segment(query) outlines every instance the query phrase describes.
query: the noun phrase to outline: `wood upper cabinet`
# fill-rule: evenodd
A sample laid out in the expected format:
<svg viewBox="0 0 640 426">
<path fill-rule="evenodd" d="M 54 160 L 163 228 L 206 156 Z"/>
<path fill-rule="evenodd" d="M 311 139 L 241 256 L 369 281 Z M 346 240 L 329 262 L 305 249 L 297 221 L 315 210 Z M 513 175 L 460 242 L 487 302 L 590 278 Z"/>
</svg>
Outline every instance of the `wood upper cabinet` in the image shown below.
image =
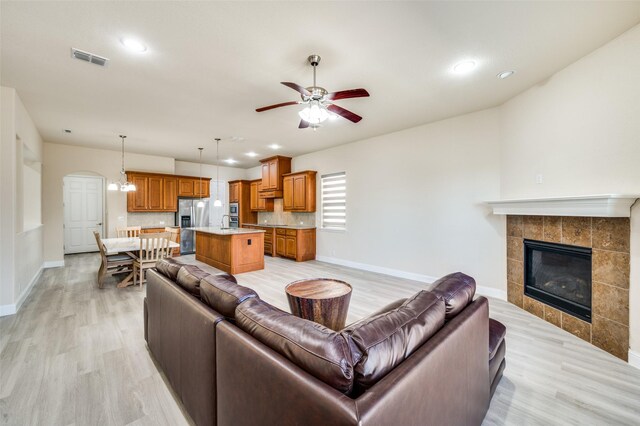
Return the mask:
<svg viewBox="0 0 640 426">
<path fill-rule="evenodd" d="M 175 178 L 164 178 L 164 183 L 163 192 L 164 196 L 163 201 L 163 210 L 173 212 L 177 211 L 178 203 L 177 204 L 178 194 L 177 188 L 178 180 Z"/>
<path fill-rule="evenodd" d="M 229 202 L 232 203 L 239 203 L 240 201 L 240 182 L 231 182 L 233 183 L 229 183 Z"/>
<path fill-rule="evenodd" d="M 309 212 L 316 212 L 316 171 L 301 171 L 303 172 L 289 173 L 283 177 L 283 211 Z"/>
<path fill-rule="evenodd" d="M 127 212 L 176 212 L 178 205 L 177 198 L 183 196 L 194 197 L 209 197 L 209 178 L 203 178 L 200 192 L 199 178 L 142 172 L 127 172 L 127 179 L 136 186 L 136 191 L 127 193 Z"/>
<path fill-rule="evenodd" d="M 262 187 L 262 179 L 251 181 L 250 188 L 250 211 L 259 211 L 274 212 L 274 203 L 273 199 L 268 199 L 259 197 L 259 194 Z"/>
<path fill-rule="evenodd" d="M 194 195 L 197 197 L 210 198 L 210 179 L 200 178 L 195 178 L 194 185 Z"/>
<path fill-rule="evenodd" d="M 262 164 L 262 179 L 261 198 L 278 198 L 282 197 L 282 181 L 283 175 L 289 173 L 291 170 L 291 157 L 275 156 L 266 159 L 260 160 Z"/>
</svg>

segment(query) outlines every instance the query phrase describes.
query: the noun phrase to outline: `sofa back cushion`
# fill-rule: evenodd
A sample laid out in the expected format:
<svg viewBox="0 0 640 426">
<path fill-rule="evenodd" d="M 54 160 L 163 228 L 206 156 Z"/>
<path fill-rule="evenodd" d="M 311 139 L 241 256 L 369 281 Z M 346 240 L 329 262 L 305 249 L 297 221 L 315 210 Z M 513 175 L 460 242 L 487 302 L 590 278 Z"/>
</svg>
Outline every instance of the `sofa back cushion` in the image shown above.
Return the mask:
<svg viewBox="0 0 640 426">
<path fill-rule="evenodd" d="M 445 317 L 445 304 L 442 298 L 437 295 L 427 291 L 421 291 L 397 307 L 386 312 L 362 320 L 345 328 L 342 332 L 347 338 L 351 346 L 354 369 L 354 392 L 359 393 L 369 388 L 403 361 L 440 329 L 444 325 Z"/>
<path fill-rule="evenodd" d="M 440 296 L 444 299 L 446 307 L 446 321 L 454 317 L 466 307 L 473 299 L 476 289 L 476 281 L 471 277 L 461 272 L 457 272 L 445 276 L 435 282 L 432 292 Z"/>
<path fill-rule="evenodd" d="M 257 297 L 257 294 L 251 289 L 237 284 L 235 276 L 225 273 L 210 275 L 203 278 L 200 282 L 200 296 L 202 301 L 216 311 L 229 319 L 235 319 L 235 311 L 237 306 L 245 300 L 252 297 Z"/>
<path fill-rule="evenodd" d="M 206 277 L 210 274 L 202 270 L 198 267 L 194 265 L 183 265 L 178 272 L 176 280 L 176 283 L 181 287 L 194 296 L 200 298 L 200 281 Z"/>
<path fill-rule="evenodd" d="M 236 322 L 238 327 L 315 377 L 343 393 L 347 394 L 351 392 L 353 384 L 353 368 L 349 346 L 346 340 L 345 336 L 317 323 L 299 318 L 270 305 L 256 297 L 247 299 L 236 308 Z"/>
<path fill-rule="evenodd" d="M 166 277 L 175 282 L 180 268 L 184 265 L 180 262 L 172 258 L 163 258 L 156 263 L 156 270 Z"/>
</svg>

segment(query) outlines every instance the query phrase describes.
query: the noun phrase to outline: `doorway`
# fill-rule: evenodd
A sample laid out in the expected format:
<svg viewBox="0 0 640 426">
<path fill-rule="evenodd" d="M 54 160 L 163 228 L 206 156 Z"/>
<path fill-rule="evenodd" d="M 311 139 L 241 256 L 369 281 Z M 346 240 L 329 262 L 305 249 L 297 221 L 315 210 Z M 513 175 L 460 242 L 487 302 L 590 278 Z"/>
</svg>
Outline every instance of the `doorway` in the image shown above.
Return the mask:
<svg viewBox="0 0 640 426">
<path fill-rule="evenodd" d="M 99 251 L 93 233 L 96 230 L 102 237 L 104 226 L 104 178 L 93 176 L 80 176 L 70 175 L 63 178 L 64 228 L 64 253 L 67 254 Z"/>
</svg>

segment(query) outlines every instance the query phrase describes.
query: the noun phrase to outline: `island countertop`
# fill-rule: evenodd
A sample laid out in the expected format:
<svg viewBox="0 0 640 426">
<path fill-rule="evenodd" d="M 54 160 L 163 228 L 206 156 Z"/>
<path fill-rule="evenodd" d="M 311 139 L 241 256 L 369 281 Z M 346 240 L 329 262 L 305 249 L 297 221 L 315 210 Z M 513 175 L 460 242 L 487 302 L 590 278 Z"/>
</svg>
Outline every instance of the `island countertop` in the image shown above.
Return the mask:
<svg viewBox="0 0 640 426">
<path fill-rule="evenodd" d="M 201 232 L 210 234 L 221 235 L 231 235 L 248 234 L 263 233 L 266 231 L 262 230 L 241 228 L 222 229 L 218 227 L 194 227 L 186 229 L 192 230 L 196 232 Z"/>
<path fill-rule="evenodd" d="M 294 229 L 296 230 L 301 229 L 301 230 L 308 229 L 316 229 L 316 226 L 306 225 L 287 225 L 265 224 L 254 224 L 246 223 L 242 225 L 245 226 L 254 226 L 268 228 L 273 228 Z"/>
</svg>

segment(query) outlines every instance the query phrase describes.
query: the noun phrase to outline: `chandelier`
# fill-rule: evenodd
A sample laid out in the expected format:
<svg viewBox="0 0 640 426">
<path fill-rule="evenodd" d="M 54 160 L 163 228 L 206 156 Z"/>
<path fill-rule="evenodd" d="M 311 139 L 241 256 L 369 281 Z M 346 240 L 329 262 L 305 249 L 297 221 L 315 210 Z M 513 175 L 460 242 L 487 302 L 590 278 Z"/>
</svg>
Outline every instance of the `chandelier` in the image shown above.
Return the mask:
<svg viewBox="0 0 640 426">
<path fill-rule="evenodd" d="M 118 135 L 121 139 L 122 148 L 121 153 L 121 165 L 120 178 L 118 182 L 113 182 L 109 184 L 107 189 L 110 191 L 114 191 L 119 190 L 122 192 L 129 192 L 136 191 L 136 186 L 132 183 L 128 182 L 125 170 L 124 161 L 124 141 L 126 137 L 125 135 Z"/>
</svg>

